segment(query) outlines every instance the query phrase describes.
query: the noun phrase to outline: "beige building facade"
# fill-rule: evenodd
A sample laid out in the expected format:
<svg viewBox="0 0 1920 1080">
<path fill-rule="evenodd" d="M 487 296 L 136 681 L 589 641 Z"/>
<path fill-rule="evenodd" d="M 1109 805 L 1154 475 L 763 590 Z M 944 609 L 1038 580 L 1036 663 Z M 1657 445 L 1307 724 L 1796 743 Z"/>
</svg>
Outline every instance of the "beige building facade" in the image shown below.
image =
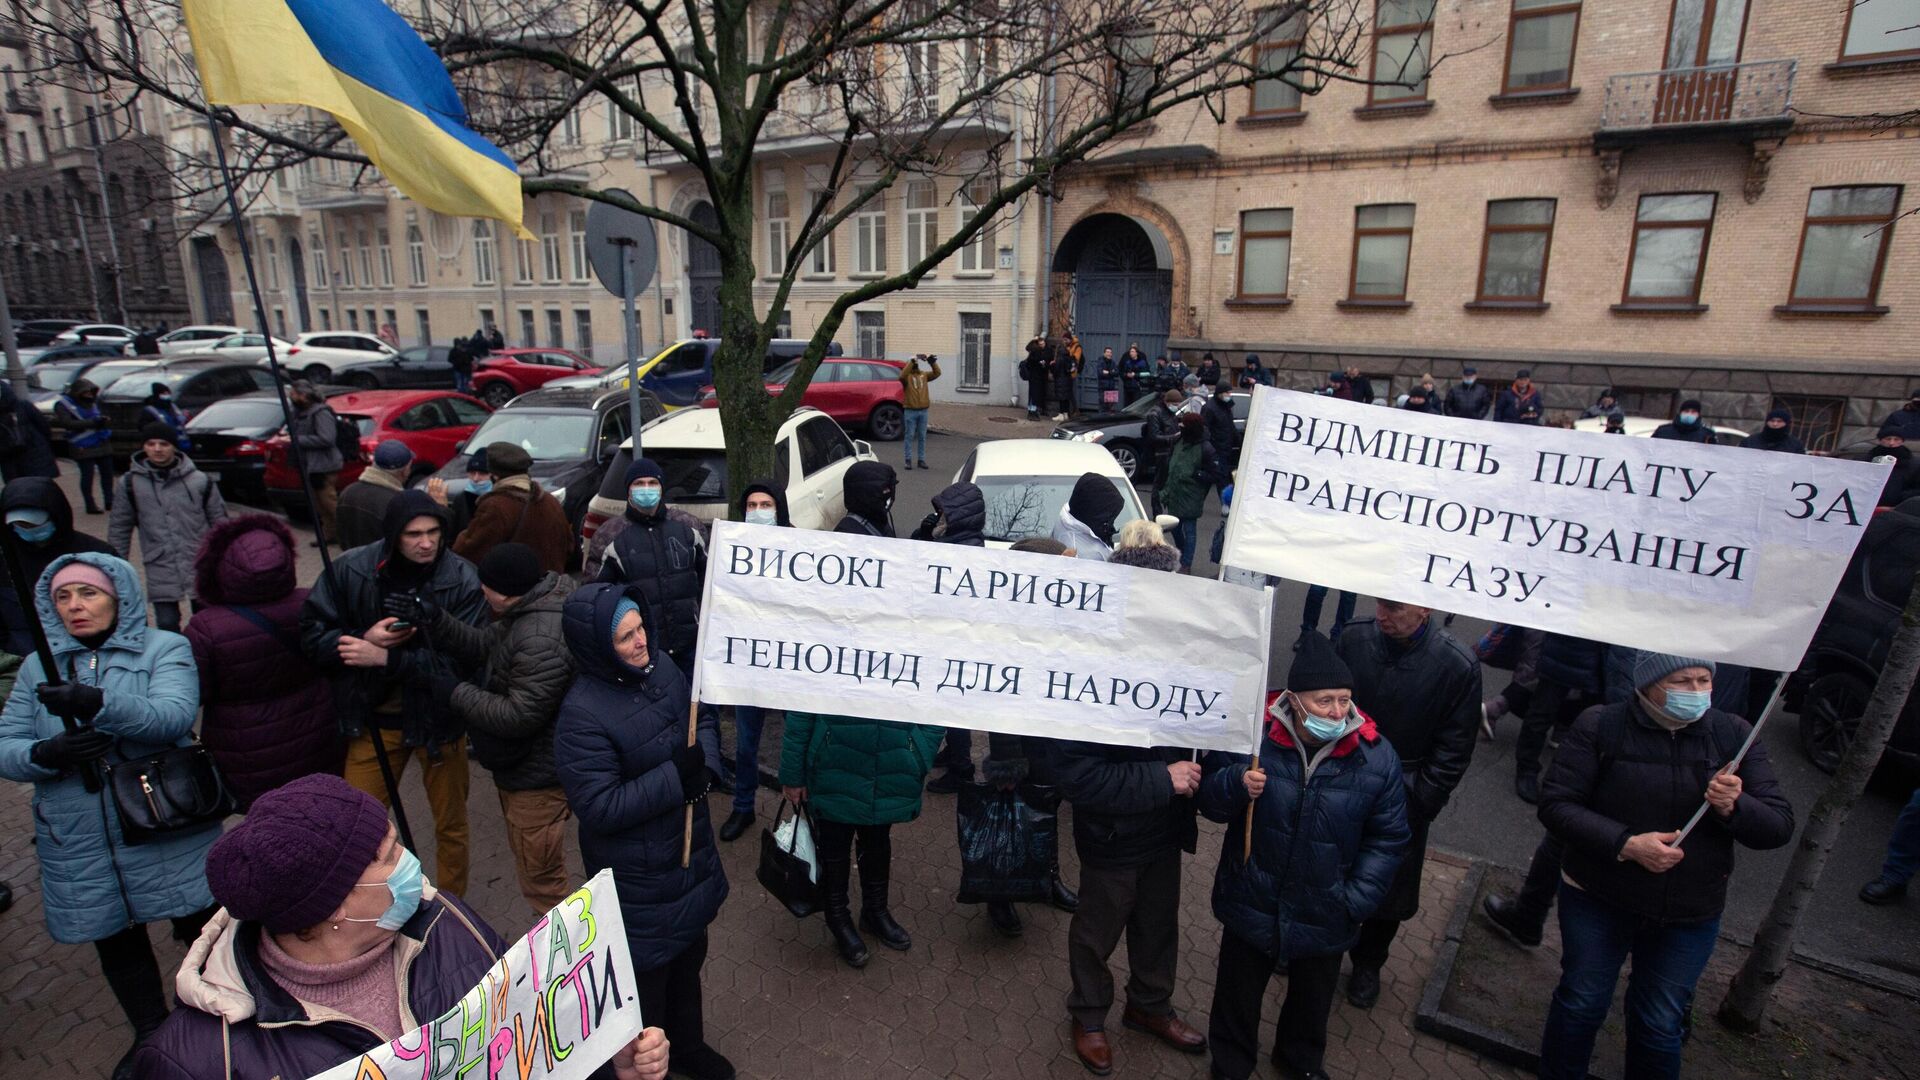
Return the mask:
<svg viewBox="0 0 1920 1080">
<path fill-rule="evenodd" d="M 1388 25 L 1362 40 L 1362 70 L 1405 72 L 1397 86 L 1335 83 L 1312 95 L 1269 83 L 1232 97 L 1224 124 L 1203 113 L 1167 116 L 1071 176 L 1056 212 L 1050 267 L 1059 329 L 1070 315 L 1083 340 L 1136 340 L 1237 366 L 1249 351 L 1280 370 L 1282 385 L 1313 389 L 1349 363 L 1371 376 L 1377 395 L 1396 397 L 1430 371 L 1444 389 L 1470 364 L 1496 387 L 1530 367 L 1554 419 L 1570 418 L 1611 385 L 1632 412 L 1664 418 L 1683 398 L 1700 397 L 1714 423 L 1754 427 L 1775 404 L 1789 405 L 1809 442 L 1828 448 L 1861 438 L 1920 383 L 1920 224 L 1902 218 L 1920 199 L 1920 127 L 1860 118 L 1920 102 L 1920 13 L 1904 0 L 1799 0 L 1765 5 L 1734 0 L 1378 0 Z M 1270 37 L 1275 50 L 1290 48 L 1285 27 Z M 1439 58 L 1423 80 L 1419 57 Z"/>
</svg>

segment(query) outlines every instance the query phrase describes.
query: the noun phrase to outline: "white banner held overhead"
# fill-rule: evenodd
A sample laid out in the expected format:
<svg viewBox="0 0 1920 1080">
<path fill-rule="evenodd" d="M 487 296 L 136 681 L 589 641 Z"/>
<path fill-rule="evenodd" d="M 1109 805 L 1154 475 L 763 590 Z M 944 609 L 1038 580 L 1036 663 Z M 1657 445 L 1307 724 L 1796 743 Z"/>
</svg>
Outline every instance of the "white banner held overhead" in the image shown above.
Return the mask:
<svg viewBox="0 0 1920 1080">
<path fill-rule="evenodd" d="M 1887 471 L 1884 465 L 1681 442 L 1466 420 L 1262 388 L 1256 394 L 1241 456 L 1224 562 L 1298 580 L 1595 640 L 1778 670 L 1796 667 L 1876 504 Z"/>
<path fill-rule="evenodd" d="M 1165 745 L 1245 752 L 1255 744 L 1266 688 L 1268 607 L 1266 593 L 1189 576 L 1031 553 L 717 522 L 712 537 L 695 683 L 700 700 L 1130 745 Z"/>
<path fill-rule="evenodd" d="M 457 1077 L 513 1077 L 517 1080 L 584 1080 L 642 1032 L 642 1021 L 623 919 L 611 870 L 603 870 L 519 936 L 481 980 L 446 1013 L 399 1037 L 320 1074 L 312 1080 L 434 1080 Z M 443 924 L 436 933 L 466 935 L 465 928 Z"/>
</svg>

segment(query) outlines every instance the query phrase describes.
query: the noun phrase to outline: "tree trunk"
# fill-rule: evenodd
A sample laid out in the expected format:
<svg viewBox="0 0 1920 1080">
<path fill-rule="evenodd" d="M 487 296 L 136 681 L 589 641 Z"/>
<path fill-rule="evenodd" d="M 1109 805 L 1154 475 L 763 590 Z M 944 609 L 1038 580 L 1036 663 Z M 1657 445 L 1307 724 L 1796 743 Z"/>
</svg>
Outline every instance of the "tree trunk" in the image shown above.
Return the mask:
<svg viewBox="0 0 1920 1080">
<path fill-rule="evenodd" d="M 1865 714 L 1829 783 L 1810 812 L 1799 843 L 1747 959 L 1731 983 L 1717 1014 L 1722 1025 L 1747 1034 L 1759 1031 L 1774 986 L 1781 980 L 1790 959 L 1798 923 L 1810 903 L 1834 844 L 1875 769 L 1892 730 L 1904 710 L 1920 667 L 1920 574 L 1916 580 Z"/>
<path fill-rule="evenodd" d="M 724 429 L 728 477 L 729 518 L 747 483 L 770 478 L 784 488 L 788 477 L 774 475 L 775 439 L 779 426 L 772 400 L 765 390 L 763 363 L 767 340 L 762 332 L 761 317 L 753 296 L 754 272 L 751 257 L 743 260 L 723 254 L 719 295 L 721 316 L 720 343 L 715 359 L 715 388 Z"/>
</svg>

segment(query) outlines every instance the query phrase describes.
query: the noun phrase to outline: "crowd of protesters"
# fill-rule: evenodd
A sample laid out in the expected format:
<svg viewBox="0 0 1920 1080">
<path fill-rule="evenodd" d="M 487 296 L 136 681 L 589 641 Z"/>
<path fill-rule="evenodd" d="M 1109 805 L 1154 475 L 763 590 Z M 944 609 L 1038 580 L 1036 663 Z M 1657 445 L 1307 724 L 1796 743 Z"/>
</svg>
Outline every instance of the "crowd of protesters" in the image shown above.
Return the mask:
<svg viewBox="0 0 1920 1080">
<path fill-rule="evenodd" d="M 33 586 L 26 596 L 0 581 L 0 628 L 19 667 L 0 719 L 0 776 L 32 785 L 47 930 L 60 943 L 91 943 L 135 1036 L 116 1077 L 308 1076 L 441 1014 L 469 990 L 506 944 L 468 905 L 471 757 L 492 777 L 521 895 L 537 915 L 567 895 L 566 833 L 575 820 L 586 873 L 613 871 L 648 1029 L 611 1063 L 617 1077 L 731 1078 L 734 1066 L 705 1037 L 703 976 L 711 926 L 730 895 L 718 848 L 752 828 L 762 751 L 775 760 L 784 798 L 809 805 L 817 833 L 827 943 L 851 969 L 914 944 L 893 906 L 893 827 L 919 818 L 927 793 L 954 792 L 976 772 L 969 732 L 853 716 L 786 711 L 779 746 L 761 748 L 765 710 L 734 709 L 735 774 L 721 767 L 720 711 L 688 700 L 707 559 L 705 525 L 668 504 L 664 470 L 642 457 L 626 471 L 626 511 L 582 546 L 518 445 L 496 442 L 473 455 L 467 495 L 405 488 L 412 458 L 400 443 L 381 444 L 356 485 L 332 491 L 340 463 L 331 414 L 311 387 L 296 391 L 294 426 L 324 524 L 345 543 L 314 582 L 296 581 L 295 536 L 277 517 L 230 514 L 163 416 L 142 428 L 142 449 L 100 496 L 112 512 L 106 544 L 79 531 L 58 483 L 33 471 L 8 476 L 0 511 Z M 1212 1076 L 1243 1080 L 1256 1068 L 1266 987 L 1277 971 L 1288 980 L 1270 1054 L 1291 1076 L 1327 1076 L 1327 1023 L 1337 997 L 1371 1010 L 1401 924 L 1418 913 L 1427 837 L 1497 715 L 1481 672 L 1505 641 L 1459 642 L 1436 611 L 1382 597 L 1363 620 L 1345 593 L 1331 636 L 1308 623 L 1268 699 L 1261 749 L 1251 762 L 1231 755 L 993 735 L 985 761 L 987 783 L 1048 782 L 1072 809 L 1078 891 L 1054 868 L 1047 901 L 1070 914 L 1065 1042 L 1094 1075 L 1114 1071 L 1112 954 L 1127 943 L 1122 1024 L 1211 1061 Z M 1503 695 L 1524 721 L 1516 786 L 1546 828 L 1521 894 L 1488 896 L 1485 917 L 1519 944 L 1536 945 L 1556 904 L 1565 960 L 1542 1041 L 1542 1076 L 1584 1076 L 1626 959 L 1628 1074 L 1677 1077 L 1688 1007 L 1716 938 L 1735 849 L 1785 845 L 1795 824 L 1761 744 L 1728 771 L 1747 731 L 1748 673 L 1703 659 L 1639 653 L 1547 634 Z M 1098 473 L 1080 477 L 1058 519 L 1016 549 L 1176 573 L 1191 571 L 1207 492 L 1230 496 L 1235 382 L 1213 358 L 1154 366 L 1136 346 L 1093 360 L 1102 393 L 1158 392 L 1159 502 L 1178 524 L 1120 523 L 1121 493 Z M 188 744 L 197 730 L 245 816 L 134 844 L 87 784 L 100 767 Z M 1226 825 L 1211 896 L 1222 934 L 1211 1009 L 1203 1026 L 1174 1011 L 1183 855 L 1198 854 L 1198 815 Z M 1539 424 L 1542 395 L 1524 376 L 1494 396 L 1468 373 L 1444 395 L 1426 379 L 1407 393 L 1406 408 Z M 892 539 L 898 474 L 876 461 L 849 468 L 841 533 Z M 1034 411 L 1069 415 L 1084 358 L 1073 339 L 1028 346 Z M 981 490 L 963 481 L 941 491 L 911 538 L 979 547 L 985 512 Z M 388 823 L 390 797 L 417 770 L 432 814 L 432 875 Z M 1920 858 L 1920 802 L 1908 807 L 1868 903 L 1899 900 Z M 731 516 L 759 525 L 791 526 L 778 485 L 747 484 Z M 145 925 L 164 920 L 190 949 L 177 975 L 161 973 Z M 1356 368 L 1334 374 L 1328 393 L 1372 402 L 1372 385 Z M 1755 445 L 1793 453 L 1790 416 L 1770 416 Z M 62 405 L 71 432 L 99 432 L 85 395 Z M 1658 437 L 1690 438 L 1704 423 L 1688 401 Z M 1024 926 L 1012 903 L 988 904 L 991 926 L 1010 937 Z M 1895 417 L 1877 444 L 1890 455 L 1920 423 Z M 1711 811 L 1683 849 L 1673 828 L 1704 801 Z M 1239 386 L 1270 385 L 1273 373 L 1246 356 Z M 717 831 L 708 817 L 709 793 L 731 796 Z M 1176 415 L 1195 383 L 1210 390 L 1202 408 Z M 37 625 L 58 670 L 34 655 Z"/>
</svg>

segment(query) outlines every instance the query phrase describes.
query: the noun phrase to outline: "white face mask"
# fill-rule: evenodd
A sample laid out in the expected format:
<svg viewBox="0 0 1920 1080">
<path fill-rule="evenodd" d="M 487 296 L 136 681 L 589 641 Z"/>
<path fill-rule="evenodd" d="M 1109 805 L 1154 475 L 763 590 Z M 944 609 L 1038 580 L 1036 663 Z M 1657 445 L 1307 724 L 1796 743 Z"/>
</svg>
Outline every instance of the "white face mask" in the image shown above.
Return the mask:
<svg viewBox="0 0 1920 1080">
<path fill-rule="evenodd" d="M 744 516 L 745 523 L 760 525 L 777 525 L 777 510 L 773 508 L 746 509 Z"/>
</svg>

